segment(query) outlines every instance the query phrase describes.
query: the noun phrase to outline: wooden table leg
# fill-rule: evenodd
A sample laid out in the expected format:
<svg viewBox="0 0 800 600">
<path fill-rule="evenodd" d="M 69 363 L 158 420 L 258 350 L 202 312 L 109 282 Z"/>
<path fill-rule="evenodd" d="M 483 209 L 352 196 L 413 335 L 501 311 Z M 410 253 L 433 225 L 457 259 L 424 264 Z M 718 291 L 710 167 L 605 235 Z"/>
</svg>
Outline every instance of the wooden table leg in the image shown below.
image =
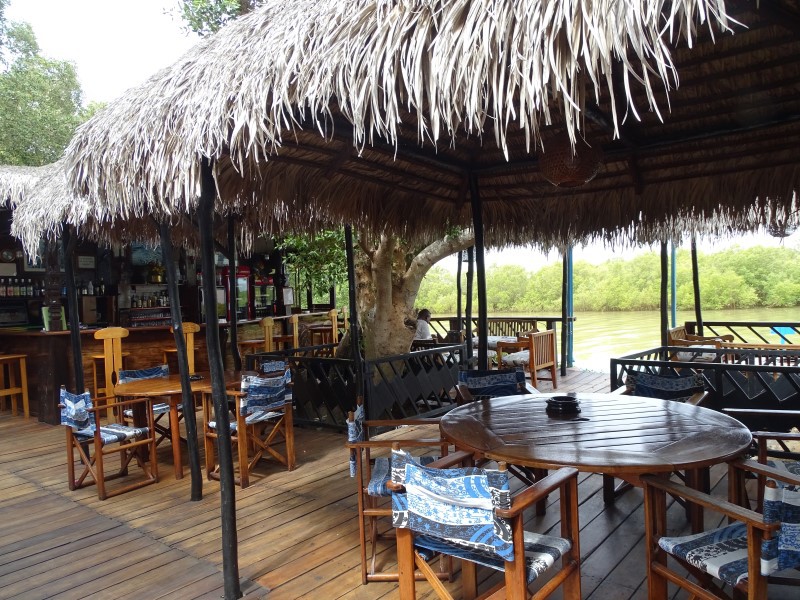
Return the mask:
<svg viewBox="0 0 800 600">
<path fill-rule="evenodd" d="M 169 403 L 170 409 L 170 413 L 169 417 L 170 421 L 171 441 L 174 465 L 174 474 L 176 479 L 183 479 L 183 472 L 180 443 L 181 444 L 178 406 L 182 399 L 182 395 L 171 395 Z"/>
<path fill-rule="evenodd" d="M 709 492 L 708 487 L 709 476 L 708 468 L 687 470 L 685 475 L 687 486 L 693 489 L 707 493 Z M 691 529 L 693 533 L 701 533 L 704 529 L 704 518 L 703 507 L 687 501 L 686 512 L 687 510 L 687 517 L 691 525 Z"/>
</svg>

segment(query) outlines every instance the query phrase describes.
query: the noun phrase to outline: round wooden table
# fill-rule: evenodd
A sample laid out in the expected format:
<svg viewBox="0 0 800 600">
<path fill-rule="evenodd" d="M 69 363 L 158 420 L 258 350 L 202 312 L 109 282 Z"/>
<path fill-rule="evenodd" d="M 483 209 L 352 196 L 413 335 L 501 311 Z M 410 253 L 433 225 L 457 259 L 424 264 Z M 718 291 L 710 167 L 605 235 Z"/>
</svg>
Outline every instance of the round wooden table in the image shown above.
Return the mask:
<svg viewBox="0 0 800 600">
<path fill-rule="evenodd" d="M 581 471 L 609 474 L 639 486 L 641 474 L 665 474 L 680 470 L 696 473 L 700 469 L 738 457 L 750 446 L 752 436 L 746 426 L 729 416 L 712 410 L 672 401 L 614 394 L 578 393 L 581 412 L 571 416 L 551 417 L 546 412 L 546 399 L 560 394 L 515 395 L 477 401 L 454 409 L 441 418 L 440 428 L 444 438 L 461 448 L 477 452 L 490 459 L 537 469 L 554 469 L 569 465 Z"/>
<path fill-rule="evenodd" d="M 181 442 L 178 415 L 178 408 L 182 400 L 182 394 L 181 379 L 179 374 L 171 374 L 170 376 L 145 379 L 139 379 L 125 383 L 117 384 L 114 388 L 114 395 L 120 397 L 163 397 L 168 399 L 170 410 L 170 436 L 173 454 L 175 479 L 183 478 L 183 470 L 180 443 Z M 190 382 L 192 393 L 211 392 L 211 378 L 209 372 L 195 374 Z M 226 371 L 224 375 L 226 387 L 240 383 L 242 374 L 246 374 L 250 372 L 242 372 Z"/>
</svg>

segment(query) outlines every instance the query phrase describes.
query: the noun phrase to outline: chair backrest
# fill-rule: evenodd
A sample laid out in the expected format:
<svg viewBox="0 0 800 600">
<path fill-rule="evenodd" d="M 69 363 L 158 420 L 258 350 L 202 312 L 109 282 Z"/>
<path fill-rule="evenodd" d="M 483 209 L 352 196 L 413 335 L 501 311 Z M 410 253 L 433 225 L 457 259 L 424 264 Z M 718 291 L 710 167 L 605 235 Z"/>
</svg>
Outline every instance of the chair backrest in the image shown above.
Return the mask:
<svg viewBox="0 0 800 600">
<path fill-rule="evenodd" d="M 292 396 L 289 385 L 291 381 L 291 372 L 288 368 L 283 373 L 274 377 L 246 376 L 241 379 L 241 390 L 244 394 L 240 401 L 240 415 L 246 416 L 258 411 L 266 411 L 281 407 L 292 400 Z"/>
<path fill-rule="evenodd" d="M 458 378 L 460 383 L 465 384 L 473 398 L 512 395 L 526 393 L 525 387 L 525 374 L 522 368 L 511 368 L 495 370 L 473 370 L 459 371 Z"/>
<path fill-rule="evenodd" d="M 695 394 L 704 391 L 704 381 L 701 374 L 693 374 L 687 377 L 665 376 L 641 372 L 629 372 L 626 378 L 626 390 L 629 394 L 653 398 L 685 402 Z"/>
<path fill-rule="evenodd" d="M 675 345 L 674 341 L 681 340 L 687 340 L 687 331 L 685 326 L 678 326 L 667 330 L 667 339 L 668 345 Z"/>
<path fill-rule="evenodd" d="M 765 576 L 778 571 L 800 567 L 800 488 L 789 486 L 775 486 L 774 482 L 768 481 L 764 491 L 764 497 L 763 516 L 765 523 L 781 522 L 781 527 L 778 534 L 762 543 L 761 571 Z"/>
<path fill-rule="evenodd" d="M 504 470 L 493 470 L 474 467 L 446 469 L 436 469 L 420 465 L 406 451 L 392 449 L 392 483 L 404 486 L 405 492 L 392 492 L 393 523 L 395 527 L 404 528 L 485 554 L 489 553 L 507 561 L 514 561 L 513 546 L 510 523 L 495 514 L 495 508 L 509 508 L 511 504 L 508 473 Z"/>
<path fill-rule="evenodd" d="M 119 370 L 119 383 L 126 383 L 137 380 L 150 379 L 168 377 L 169 375 L 169 366 L 165 364 L 144 369 L 132 370 Z"/>
<path fill-rule="evenodd" d="M 200 331 L 200 327 L 197 323 L 191 322 L 183 322 L 181 325 L 185 341 L 189 374 L 195 374 L 195 358 L 194 335 Z M 170 332 L 174 334 L 174 329 L 171 325 Z"/>
<path fill-rule="evenodd" d="M 69 392 L 62 386 L 60 390 L 59 403 L 61 407 L 60 414 L 60 423 L 71 428 L 76 431 L 82 430 L 94 425 L 95 421 L 94 414 L 91 410 L 92 404 L 90 393 L 87 391 L 81 394 L 73 394 Z"/>
<path fill-rule="evenodd" d="M 331 339 L 330 343 L 337 344 L 339 343 L 338 315 L 338 310 L 334 308 L 328 312 L 328 316 L 331 323 Z"/>
<path fill-rule="evenodd" d="M 95 339 L 103 340 L 104 350 L 104 363 L 105 385 L 106 395 L 109 396 L 113 395 L 113 389 L 118 377 L 119 372 L 122 368 L 122 344 L 121 340 L 129 335 L 129 331 L 121 327 L 108 327 L 97 331 L 93 334 Z"/>
<path fill-rule="evenodd" d="M 556 333 L 554 329 L 550 329 L 529 334 L 531 359 L 530 370 L 538 370 L 556 365 Z"/>
</svg>

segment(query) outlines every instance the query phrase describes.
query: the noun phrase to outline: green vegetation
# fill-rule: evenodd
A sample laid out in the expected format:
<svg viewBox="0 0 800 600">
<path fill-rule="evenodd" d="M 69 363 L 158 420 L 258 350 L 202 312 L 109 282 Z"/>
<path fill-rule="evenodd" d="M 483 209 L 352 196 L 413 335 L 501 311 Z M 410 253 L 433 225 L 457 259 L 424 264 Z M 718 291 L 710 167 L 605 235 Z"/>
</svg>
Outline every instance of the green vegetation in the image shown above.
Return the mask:
<svg viewBox="0 0 800 600">
<path fill-rule="evenodd" d="M 760 307 L 791 307 L 800 305 L 800 251 L 786 247 L 773 248 L 757 247 L 742 249 L 734 246 L 722 252 L 711 254 L 699 254 L 698 259 L 702 305 L 704 309 L 736 309 Z M 574 305 L 576 311 L 634 311 L 659 310 L 660 258 L 656 251 L 629 260 L 613 259 L 599 265 L 577 260 L 574 264 Z M 561 312 L 561 296 L 562 265 L 558 263 L 532 273 L 519 266 L 495 266 L 487 269 L 487 293 L 489 313 L 522 312 L 531 314 Z M 436 266 L 424 279 L 415 306 L 429 308 L 435 315 L 454 314 L 456 310 L 456 275 Z M 677 307 L 681 310 L 692 310 L 694 305 L 690 252 L 681 249 L 677 255 Z"/>
<path fill-rule="evenodd" d="M 96 107 L 84 110 L 81 105 L 82 93 L 73 63 L 42 57 L 33 31 L 29 24 L 6 21 L 4 12 L 8 0 L 0 0 L 0 164 L 36 166 L 52 162 L 59 158 L 76 128 Z"/>
</svg>

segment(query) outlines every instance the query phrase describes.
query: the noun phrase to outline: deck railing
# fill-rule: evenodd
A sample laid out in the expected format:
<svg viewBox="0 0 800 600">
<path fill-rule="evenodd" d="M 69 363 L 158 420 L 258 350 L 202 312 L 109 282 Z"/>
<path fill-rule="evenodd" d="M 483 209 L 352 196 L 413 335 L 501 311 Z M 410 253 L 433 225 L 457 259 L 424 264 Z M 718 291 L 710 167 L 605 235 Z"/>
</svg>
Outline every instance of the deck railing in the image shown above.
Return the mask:
<svg viewBox="0 0 800 600">
<path fill-rule="evenodd" d="M 392 419 L 419 416 L 433 416 L 445 412 L 456 405 L 450 395 L 458 380 L 459 360 L 465 348 L 457 343 L 364 362 L 365 401 L 367 417 L 371 419 Z M 258 364 L 265 360 L 286 360 L 292 372 L 293 394 L 297 421 L 342 428 L 346 427 L 347 412 L 354 409 L 356 402 L 356 384 L 355 363 L 352 359 L 333 358 L 334 345 L 327 345 L 245 355 L 245 367 L 249 370 L 258 370 Z"/>
<path fill-rule="evenodd" d="M 780 344 L 795 345 L 800 345 L 800 338 L 791 338 L 800 334 L 800 322 L 772 322 L 750 321 L 703 321 L 703 336 L 719 336 L 727 334 L 733 335 L 735 341 L 743 343 Z M 686 321 L 685 325 L 688 333 L 698 335 L 698 321 Z"/>
<path fill-rule="evenodd" d="M 800 410 L 800 348 L 796 347 L 777 350 L 724 348 L 723 349 L 682 347 L 657 347 L 618 358 L 611 358 L 610 386 L 612 390 L 624 385 L 628 374 L 632 372 L 642 372 L 664 376 L 683 377 L 693 374 L 701 374 L 709 397 L 706 407 L 718 410 L 726 408 L 779 410 Z M 786 430 L 794 424 L 794 419 L 759 416 L 741 416 L 736 415 L 752 429 Z M 681 357 L 677 361 L 668 357 Z"/>
<path fill-rule="evenodd" d="M 566 367 L 572 366 L 571 343 L 563 338 L 563 326 L 561 336 L 559 336 L 557 323 L 563 325 L 564 319 L 560 316 L 517 316 L 512 317 L 488 317 L 487 322 L 488 336 L 516 336 L 523 333 L 536 330 L 540 331 L 552 329 L 556 331 L 556 338 L 561 349 L 560 358 L 561 376 L 566 375 Z M 432 317 L 430 321 L 431 329 L 442 339 L 453 339 L 452 332 L 461 331 L 466 336 L 465 328 L 459 326 L 459 320 L 455 317 Z M 478 320 L 475 316 L 471 319 L 473 337 L 477 336 Z M 573 324 L 577 318 L 569 316 L 568 321 L 567 335 L 572 335 Z M 462 325 L 466 321 L 462 318 Z"/>
</svg>

